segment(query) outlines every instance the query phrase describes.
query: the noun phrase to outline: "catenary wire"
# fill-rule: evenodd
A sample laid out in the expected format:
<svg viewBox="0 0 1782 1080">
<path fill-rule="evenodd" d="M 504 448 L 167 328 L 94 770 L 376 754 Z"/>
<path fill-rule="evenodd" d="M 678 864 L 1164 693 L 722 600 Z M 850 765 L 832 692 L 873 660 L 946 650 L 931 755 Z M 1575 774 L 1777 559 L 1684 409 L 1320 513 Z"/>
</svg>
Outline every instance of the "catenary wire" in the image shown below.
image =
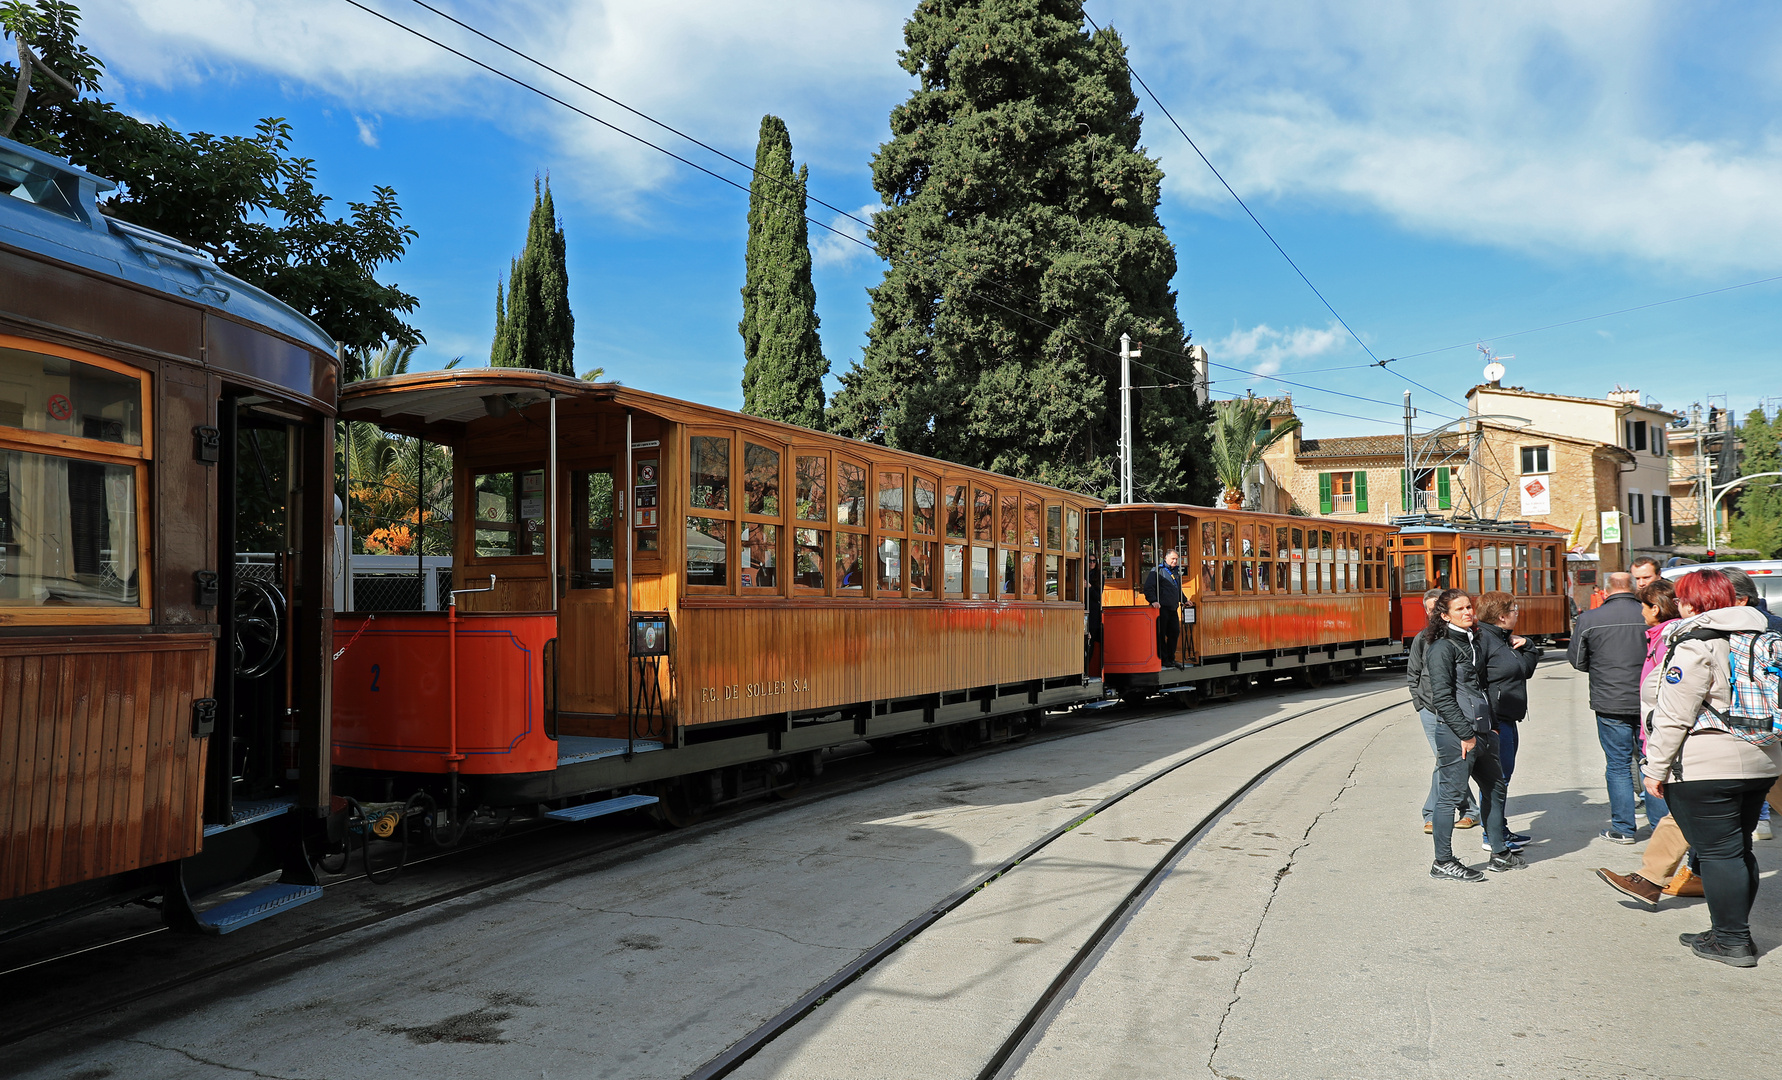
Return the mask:
<svg viewBox="0 0 1782 1080">
<path fill-rule="evenodd" d="M 1556 322 L 1533 328 L 1506 333 L 1483 336 L 1479 341 L 1506 339 L 1596 320 L 1746 288 L 1782 280 L 1782 274 L 1724 287 L 1624 308 L 1613 311 Z M 1415 358 L 1472 346 L 1477 342 L 1469 340 L 1463 343 L 1426 350 L 1392 359 L 1402 360 Z"/>
<path fill-rule="evenodd" d="M 509 82 L 568 109 L 646 147 L 654 150 L 741 191 L 750 192 L 749 187 L 616 125 L 549 92 L 474 57 L 357 0 L 343 0 L 348 4 Z M 648 121 L 755 173 L 753 168 L 720 151 L 596 90 L 460 21 L 419 0 L 414 0 L 417 5 L 435 13 L 474 34 L 550 72 Z M 991 304 L 1007 312 L 1059 334 L 1092 350 L 1111 356 L 1118 356 L 1117 351 L 1070 332 L 1052 323 L 971 289 L 961 289 L 963 294 Z M 802 215 L 807 222 L 878 254 L 876 245 L 807 215 Z M 1310 385 L 1294 383 L 1306 390 L 1353 398 L 1379 404 L 1395 405 Z M 1219 363 L 1218 366 L 1257 378 L 1269 378 L 1284 382 L 1288 380 Z M 871 223 L 840 210 L 819 199 L 811 199 L 819 204 L 872 229 Z M 963 272 L 963 268 L 937 255 L 929 255 L 926 261 L 941 263 Z M 1153 346 L 1155 352 L 1186 360 L 1186 355 Z M 1179 374 L 1165 372 L 1152 368 L 1167 377 L 1180 378 Z M 1011 288 L 1011 292 L 1032 299 Z M 899 261 L 887 257 L 888 262 Z"/>
</svg>

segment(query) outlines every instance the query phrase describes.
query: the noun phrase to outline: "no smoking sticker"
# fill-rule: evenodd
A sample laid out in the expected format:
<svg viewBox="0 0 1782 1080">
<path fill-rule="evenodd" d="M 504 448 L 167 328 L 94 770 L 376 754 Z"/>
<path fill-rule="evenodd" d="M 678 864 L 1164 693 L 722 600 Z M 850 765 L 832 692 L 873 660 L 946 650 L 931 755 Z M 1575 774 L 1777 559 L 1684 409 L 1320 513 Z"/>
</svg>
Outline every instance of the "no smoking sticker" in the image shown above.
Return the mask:
<svg viewBox="0 0 1782 1080">
<path fill-rule="evenodd" d="M 56 393 L 49 398 L 46 406 L 49 416 L 57 420 L 68 420 L 73 412 L 72 405 L 68 397 Z"/>
</svg>

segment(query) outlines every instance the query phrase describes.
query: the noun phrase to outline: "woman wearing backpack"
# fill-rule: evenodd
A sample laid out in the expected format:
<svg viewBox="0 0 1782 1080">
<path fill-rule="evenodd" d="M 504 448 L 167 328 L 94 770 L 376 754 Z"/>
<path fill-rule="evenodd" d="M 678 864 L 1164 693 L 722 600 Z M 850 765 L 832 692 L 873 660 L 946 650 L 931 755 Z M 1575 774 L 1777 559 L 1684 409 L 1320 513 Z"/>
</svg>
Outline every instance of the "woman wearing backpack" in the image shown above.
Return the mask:
<svg viewBox="0 0 1782 1080">
<path fill-rule="evenodd" d="M 1752 640 L 1744 635 L 1763 633 L 1768 627 L 1762 611 L 1736 605 L 1734 589 L 1724 573 L 1707 568 L 1684 576 L 1676 584 L 1676 598 L 1682 618 L 1670 628 L 1648 738 L 1644 782 L 1649 794 L 1664 798 L 1696 855 L 1712 925 L 1708 931 L 1680 937 L 1697 956 L 1740 967 L 1755 967 L 1758 958 L 1749 932 L 1749 916 L 1760 881 L 1750 839 L 1764 796 L 1782 772 L 1782 744 L 1713 726 L 1733 708 L 1731 649 Z"/>
</svg>

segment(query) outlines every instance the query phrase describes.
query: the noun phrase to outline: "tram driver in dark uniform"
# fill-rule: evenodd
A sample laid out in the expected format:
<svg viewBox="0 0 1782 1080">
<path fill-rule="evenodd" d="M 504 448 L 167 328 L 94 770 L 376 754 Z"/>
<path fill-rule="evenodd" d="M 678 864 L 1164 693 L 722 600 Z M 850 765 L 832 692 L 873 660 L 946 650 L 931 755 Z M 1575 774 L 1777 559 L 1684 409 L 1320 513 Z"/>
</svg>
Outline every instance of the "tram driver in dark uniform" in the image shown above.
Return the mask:
<svg viewBox="0 0 1782 1080">
<path fill-rule="evenodd" d="M 1159 656 L 1165 666 L 1181 667 L 1177 661 L 1176 652 L 1180 631 L 1179 613 L 1184 599 L 1179 567 L 1179 555 L 1174 548 L 1165 551 L 1163 564 L 1146 574 L 1142 591 L 1152 607 L 1158 609 L 1158 622 Z"/>
</svg>

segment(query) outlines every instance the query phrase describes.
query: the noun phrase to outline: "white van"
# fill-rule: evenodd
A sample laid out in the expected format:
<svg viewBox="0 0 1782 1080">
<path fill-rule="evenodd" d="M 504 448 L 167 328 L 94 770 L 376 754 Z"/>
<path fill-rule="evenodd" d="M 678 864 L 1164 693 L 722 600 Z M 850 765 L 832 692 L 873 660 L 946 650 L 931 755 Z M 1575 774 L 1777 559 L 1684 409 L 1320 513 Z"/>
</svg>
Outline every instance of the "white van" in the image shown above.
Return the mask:
<svg viewBox="0 0 1782 1080">
<path fill-rule="evenodd" d="M 1782 560 L 1754 560 L 1682 565 L 1661 570 L 1661 576 L 1673 580 L 1695 570 L 1711 567 L 1721 569 L 1732 567 L 1740 568 L 1750 575 L 1760 594 L 1772 610 L 1782 611 Z"/>
</svg>

